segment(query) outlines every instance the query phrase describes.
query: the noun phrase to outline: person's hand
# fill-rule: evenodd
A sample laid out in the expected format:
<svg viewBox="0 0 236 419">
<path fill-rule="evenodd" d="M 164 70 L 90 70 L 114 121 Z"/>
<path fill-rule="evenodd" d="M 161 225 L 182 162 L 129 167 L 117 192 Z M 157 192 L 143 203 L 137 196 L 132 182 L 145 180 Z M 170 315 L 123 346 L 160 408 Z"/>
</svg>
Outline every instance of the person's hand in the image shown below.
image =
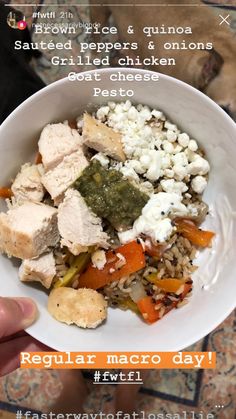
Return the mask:
<svg viewBox="0 0 236 419">
<path fill-rule="evenodd" d="M 30 298 L 6 298 L 0 297 L 0 377 L 18 368 L 20 360 L 19 355 L 21 351 L 27 351 L 25 352 L 47 350 L 48 348 L 29 336 L 24 330 L 24 329 L 28 327 L 36 320 L 38 311 L 35 303 Z"/>
</svg>

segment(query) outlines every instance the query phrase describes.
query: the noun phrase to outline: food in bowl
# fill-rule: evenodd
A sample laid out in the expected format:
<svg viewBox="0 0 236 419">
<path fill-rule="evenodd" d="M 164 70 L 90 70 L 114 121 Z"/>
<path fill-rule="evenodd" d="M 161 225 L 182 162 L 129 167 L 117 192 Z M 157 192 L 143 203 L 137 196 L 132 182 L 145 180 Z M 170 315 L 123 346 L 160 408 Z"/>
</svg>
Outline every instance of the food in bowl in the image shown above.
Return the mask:
<svg viewBox="0 0 236 419">
<path fill-rule="evenodd" d="M 1 196 L 7 200 L 8 212 L 0 214 L 0 251 L 23 260 L 18 274 L 22 282 L 37 281 L 50 291 L 47 310 L 59 321 L 85 328 L 95 328 L 107 318 L 107 306 L 131 310 L 142 316 L 143 320 L 150 324 L 159 320 L 173 308 L 177 308 L 186 303 L 194 285 L 190 275 L 198 268 L 193 263 L 197 251 L 211 245 L 214 233 L 199 229 L 208 212 L 208 205 L 201 199 L 207 184 L 210 166 L 197 142 L 181 131 L 159 111 L 140 104 L 136 106 L 128 101 L 120 103 L 109 102 L 91 115 L 86 112 L 75 121 L 49 124 L 42 130 L 38 143 L 39 151 L 36 162 L 23 165 L 11 186 L 0 190 Z"/>
</svg>

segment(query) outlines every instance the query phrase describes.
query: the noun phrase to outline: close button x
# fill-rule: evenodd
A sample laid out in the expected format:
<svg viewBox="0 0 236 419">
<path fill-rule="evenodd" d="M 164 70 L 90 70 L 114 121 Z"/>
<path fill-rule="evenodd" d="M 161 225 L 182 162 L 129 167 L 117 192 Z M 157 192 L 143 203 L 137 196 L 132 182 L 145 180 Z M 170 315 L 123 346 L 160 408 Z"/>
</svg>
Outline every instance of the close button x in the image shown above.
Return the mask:
<svg viewBox="0 0 236 419">
<path fill-rule="evenodd" d="M 221 25 L 224 23 L 227 23 L 225 24 L 230 25 L 230 21 L 229 23 L 228 19 L 230 16 L 231 15 L 226 15 L 228 16 L 224 17 L 221 15 L 218 16 L 221 18 L 221 22 L 218 24 Z"/>
</svg>

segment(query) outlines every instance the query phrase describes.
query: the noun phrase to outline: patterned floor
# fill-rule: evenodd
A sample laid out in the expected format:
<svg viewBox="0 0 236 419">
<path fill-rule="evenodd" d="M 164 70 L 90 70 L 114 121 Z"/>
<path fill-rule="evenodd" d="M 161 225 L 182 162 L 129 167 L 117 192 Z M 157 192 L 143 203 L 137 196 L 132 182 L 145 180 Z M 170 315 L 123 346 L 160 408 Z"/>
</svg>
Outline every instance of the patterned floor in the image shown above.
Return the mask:
<svg viewBox="0 0 236 419">
<path fill-rule="evenodd" d="M 202 419 L 201 414 L 213 413 L 215 419 L 234 419 L 236 408 L 235 392 L 236 386 L 236 370 L 234 365 L 236 357 L 235 337 L 236 327 L 236 312 L 230 315 L 219 327 L 208 336 L 185 350 L 208 350 L 217 352 L 217 370 L 194 371 L 190 370 L 151 370 L 138 396 L 137 405 L 138 410 L 148 413 L 178 413 L 184 418 L 184 411 L 196 413 L 195 419 Z M 6 412 L 15 412 L 21 406 L 22 411 L 29 410 L 41 411 L 50 406 L 59 395 L 62 388 L 56 371 L 26 370 L 19 370 L 0 380 L 0 413 L 0 418 L 8 419 Z M 108 395 L 112 395 L 114 391 L 114 386 L 90 386 L 91 392 L 85 404 L 87 413 L 93 413 L 101 411 Z M 90 381 L 91 373 L 85 372 L 86 379 Z M 14 413 L 8 418 L 15 418 Z"/>
<path fill-rule="evenodd" d="M 151 370 L 146 381 L 139 394 L 137 404 L 137 408 L 148 413 L 179 414 L 182 419 L 184 412 L 188 412 L 189 418 L 192 411 L 196 413 L 195 419 L 204 419 L 202 414 L 213 413 L 215 419 L 235 419 L 236 403 L 235 397 L 236 389 L 236 370 L 235 366 L 236 352 L 235 338 L 236 326 L 236 312 L 230 315 L 218 328 L 205 338 L 186 350 L 211 350 L 217 352 L 217 370 L 194 371 L 190 370 Z M 0 419 L 10 419 L 15 418 L 15 413 L 19 405 L 24 410 L 42 411 L 51 404 L 59 395 L 62 387 L 56 371 L 19 370 L 0 380 Z M 91 386 L 91 393 L 86 403 L 86 411 L 92 413 L 102 411 L 103 404 L 108 395 L 113 395 L 114 387 L 108 386 Z M 71 69 L 66 66 L 51 66 L 46 68 L 36 63 L 37 71 L 47 84 L 67 75 Z M 89 22 L 89 9 L 87 5 L 87 0 L 75 2 L 83 5 L 78 8 L 72 5 L 76 3 L 72 0 L 68 0 L 66 4 L 67 10 L 73 13 L 75 22 Z M 43 7 L 43 12 L 55 10 L 52 6 L 48 6 L 49 2 L 41 0 L 38 6 L 29 6 L 30 1 L 18 1 L 19 7 L 26 16 L 27 21 L 30 27 L 32 12 L 39 11 Z M 72 41 L 73 50 L 68 52 L 68 55 L 77 56 L 79 43 L 87 39 L 82 28 Z M 229 0 L 224 2 L 229 5 L 227 9 L 232 15 L 233 28 L 236 28 L 236 2 Z M 43 34 L 41 38 L 45 41 L 53 40 L 66 42 L 66 35 Z M 66 3 L 59 0 L 50 3 L 61 5 Z M 86 379 L 90 381 L 91 373 L 85 372 Z M 51 53 L 46 51 L 45 56 L 50 59 Z M 33 40 L 36 40 L 34 32 L 32 31 Z M 81 71 L 89 68 L 81 67 Z M 41 35 L 37 35 L 38 42 Z M 36 23 L 36 17 L 32 22 Z M 66 56 L 65 50 L 62 56 Z"/>
</svg>

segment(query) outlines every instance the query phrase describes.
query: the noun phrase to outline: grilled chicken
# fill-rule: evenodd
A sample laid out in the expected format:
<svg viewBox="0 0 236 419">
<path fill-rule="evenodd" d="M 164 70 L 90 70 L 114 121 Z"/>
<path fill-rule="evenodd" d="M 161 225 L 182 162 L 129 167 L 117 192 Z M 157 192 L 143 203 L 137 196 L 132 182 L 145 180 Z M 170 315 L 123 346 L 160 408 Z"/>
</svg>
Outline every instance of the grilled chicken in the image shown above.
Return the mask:
<svg viewBox="0 0 236 419">
<path fill-rule="evenodd" d="M 57 209 L 40 203 L 27 202 L 10 210 L 6 213 L 0 213 L 0 252 L 23 259 L 31 259 L 39 256 L 51 247 L 55 247 L 59 239 L 59 234 L 57 224 Z"/>
<path fill-rule="evenodd" d="M 121 161 L 125 161 L 126 157 L 123 150 L 121 139 L 121 134 L 116 132 L 111 128 L 107 126 L 103 123 L 97 120 L 85 112 L 83 120 L 83 133 L 82 133 L 84 144 L 90 147 L 111 157 L 116 160 Z"/>
<path fill-rule="evenodd" d="M 101 247 L 108 247 L 107 240 L 108 240 L 108 236 L 102 229 L 101 219 L 94 214 L 86 204 L 83 198 L 77 190 L 73 189 L 68 189 L 65 195 L 64 201 L 59 205 L 58 212 L 58 226 L 60 234 L 62 238 L 61 243 L 62 246 L 67 246 L 71 252 L 75 255 L 87 250 L 89 246 L 97 245 Z"/>
<path fill-rule="evenodd" d="M 23 261 L 20 267 L 19 274 L 20 280 L 23 282 L 29 282 L 33 281 L 40 282 L 45 288 L 49 289 L 56 274 L 55 260 L 52 252 L 41 255 L 40 257 L 33 259 L 27 259 Z"/>
<path fill-rule="evenodd" d="M 61 123 L 55 124 L 48 124 L 43 130 L 40 136 L 39 143 L 39 151 L 42 157 L 42 161 L 46 171 L 50 170 L 54 168 L 62 161 L 65 156 L 69 155 L 74 152 L 81 148 L 82 142 L 82 138 L 79 134 L 76 129 L 71 129 L 68 125 Z"/>
</svg>

